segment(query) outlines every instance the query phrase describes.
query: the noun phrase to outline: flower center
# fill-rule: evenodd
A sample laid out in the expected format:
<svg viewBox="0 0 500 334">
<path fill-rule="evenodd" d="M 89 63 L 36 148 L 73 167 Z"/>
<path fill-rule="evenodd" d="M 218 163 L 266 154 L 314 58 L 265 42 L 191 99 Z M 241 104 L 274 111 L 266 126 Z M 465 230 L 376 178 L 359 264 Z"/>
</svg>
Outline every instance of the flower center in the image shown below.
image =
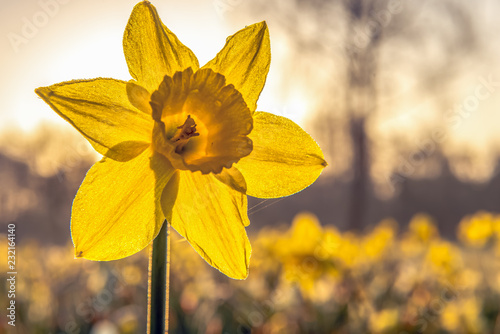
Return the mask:
<svg viewBox="0 0 500 334">
<path fill-rule="evenodd" d="M 193 118 L 189 114 L 186 120 L 183 125 L 177 127 L 177 130 L 173 137 L 169 140 L 176 145 L 175 153 L 179 154 L 182 153 L 183 148 L 187 143 L 191 137 L 197 136 L 201 135 L 196 131 L 196 124 Z"/>
<path fill-rule="evenodd" d="M 150 104 L 152 108 L 152 116 L 155 121 L 152 137 L 154 149 L 168 158 L 174 168 L 182 170 L 200 171 L 204 174 L 213 173 L 221 173 L 224 168 L 229 168 L 252 151 L 252 141 L 248 137 L 253 127 L 252 115 L 242 96 L 231 84 L 227 85 L 224 76 L 209 69 L 202 69 L 194 72 L 189 68 L 181 72 L 176 72 L 173 77 L 165 76 L 160 86 L 151 96 Z"/>
</svg>

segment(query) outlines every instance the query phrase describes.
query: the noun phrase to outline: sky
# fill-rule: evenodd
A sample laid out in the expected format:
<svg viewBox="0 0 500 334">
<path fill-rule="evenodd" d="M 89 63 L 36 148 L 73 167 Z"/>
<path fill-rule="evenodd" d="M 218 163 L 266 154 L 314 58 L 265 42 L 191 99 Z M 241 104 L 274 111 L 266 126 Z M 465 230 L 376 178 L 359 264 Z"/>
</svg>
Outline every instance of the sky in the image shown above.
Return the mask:
<svg viewBox="0 0 500 334">
<path fill-rule="evenodd" d="M 12 1 L 0 0 L 0 51 L 0 72 L 3 76 L 0 82 L 0 135 L 7 130 L 20 129 L 29 132 L 46 123 L 70 127 L 33 92 L 35 88 L 69 80 L 108 77 L 124 80 L 130 79 L 122 48 L 122 37 L 128 18 L 137 0 L 32 0 Z M 435 57 L 431 38 L 424 49 L 385 49 L 390 56 L 385 63 L 382 55 L 379 81 L 381 90 L 377 104 L 380 112 L 369 120 L 368 131 L 371 136 L 387 142 L 383 148 L 390 151 L 390 137 L 404 136 L 407 143 L 418 149 L 420 141 L 426 139 L 426 133 L 437 124 L 443 124 L 442 115 L 449 113 L 447 149 L 457 152 L 472 150 L 484 160 L 493 157 L 492 151 L 500 152 L 499 110 L 500 102 L 500 38 L 496 32 L 500 27 L 497 19 L 500 8 L 493 0 L 479 0 L 473 9 L 482 55 L 465 64 L 445 93 L 450 95 L 449 105 L 445 107 L 437 105 L 423 93 L 417 93 L 420 83 L 415 81 L 421 68 L 412 64 L 425 64 L 427 58 Z M 169 0 L 153 1 L 162 20 L 197 56 L 201 65 L 212 59 L 223 46 L 227 37 L 249 24 L 266 20 L 270 30 L 272 54 L 271 68 L 258 104 L 258 109 L 289 117 L 309 131 L 313 130 L 310 123 L 322 94 L 330 94 L 340 101 L 344 98 L 343 82 L 339 81 L 339 91 L 322 83 L 331 75 L 340 75 L 347 64 L 336 58 L 324 61 L 295 54 L 292 59 L 290 45 L 294 36 L 283 29 L 273 13 L 254 11 L 247 15 L 249 2 L 243 0 L 191 0 L 179 1 Z M 493 88 L 486 99 L 480 99 L 471 112 L 462 111 L 472 101 L 479 85 L 484 92 L 484 81 L 494 82 Z M 432 6 L 423 6 L 424 10 L 415 19 L 415 25 L 437 24 L 439 29 L 447 24 L 445 19 L 436 18 L 424 9 Z M 309 33 L 305 12 L 296 11 L 296 23 L 303 35 Z M 336 39 L 341 40 L 345 31 L 329 31 Z M 333 104 L 322 107 L 335 113 L 340 106 Z M 374 159 L 385 160 L 383 153 Z M 430 73 L 441 69 L 428 69 Z M 284 3 L 288 0 L 272 0 Z M 390 93 L 384 95 L 384 88 Z"/>
<path fill-rule="evenodd" d="M 65 124 L 34 92 L 35 88 L 73 79 L 86 79 L 98 77 L 108 77 L 126 80 L 131 79 L 127 68 L 122 49 L 122 37 L 128 18 L 137 0 L 87 0 L 25 0 L 16 2 L 1 0 L 0 33 L 4 37 L 0 39 L 0 71 L 3 75 L 0 85 L 0 131 L 14 127 L 30 132 L 42 122 Z M 229 22 L 225 16 L 232 8 L 218 0 L 210 1 L 189 0 L 187 1 L 153 1 L 163 21 L 179 38 L 183 43 L 193 50 L 202 65 L 212 59 L 223 46 L 227 37 L 242 28 L 255 22 Z M 307 104 L 298 93 L 286 103 L 275 96 L 271 91 L 277 87 L 277 72 L 271 70 L 266 87 L 259 102 L 259 109 L 271 111 L 286 108 L 289 117 L 300 123 L 303 114 Z"/>
</svg>

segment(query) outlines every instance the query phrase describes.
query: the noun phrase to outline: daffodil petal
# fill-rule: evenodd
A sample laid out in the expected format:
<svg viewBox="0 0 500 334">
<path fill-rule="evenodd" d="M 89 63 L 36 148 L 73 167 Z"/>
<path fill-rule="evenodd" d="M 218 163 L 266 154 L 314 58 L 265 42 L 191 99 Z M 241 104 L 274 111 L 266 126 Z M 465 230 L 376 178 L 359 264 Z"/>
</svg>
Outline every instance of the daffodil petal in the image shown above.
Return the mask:
<svg viewBox="0 0 500 334">
<path fill-rule="evenodd" d="M 158 88 L 165 75 L 173 76 L 174 72 L 181 71 L 189 67 L 196 71 L 199 67 L 198 60 L 192 51 L 180 42 L 178 38 L 163 24 L 154 6 L 147 1 L 141 1 L 134 7 L 125 30 L 123 41 L 124 52 L 131 76 L 138 81 L 139 84 L 151 92 Z"/>
<path fill-rule="evenodd" d="M 176 231 L 188 240 L 195 250 L 211 265 L 230 277 L 237 279 L 247 278 L 251 251 L 251 247 L 245 229 L 249 222 L 247 214 L 247 201 L 246 196 L 216 179 L 212 174 L 205 175 L 200 172 L 182 171 L 177 171 L 166 187 L 162 197 L 162 207 L 166 217 Z"/>
<path fill-rule="evenodd" d="M 264 112 L 255 112 L 254 117 L 254 127 L 249 136 L 253 142 L 253 150 L 249 156 L 243 158 L 235 165 L 244 176 L 247 186 L 247 195 L 262 198 L 273 198 L 291 195 L 303 189 L 311 184 L 318 178 L 326 164 L 322 151 L 315 141 L 303 130 L 299 126 L 289 119 Z"/>
<path fill-rule="evenodd" d="M 132 105 L 141 111 L 148 115 L 152 115 L 152 108 L 150 104 L 151 94 L 143 87 L 137 84 L 131 80 L 127 83 L 126 87 L 127 93 L 128 98 Z"/>
<path fill-rule="evenodd" d="M 216 72 L 223 74 L 226 78 L 226 84 L 232 84 L 241 93 L 251 112 L 255 112 L 258 98 L 264 86 L 269 69 L 271 56 L 269 34 L 266 22 L 265 21 L 248 26 L 228 38 L 224 47 L 216 56 L 202 68 L 210 68 Z"/>
<path fill-rule="evenodd" d="M 224 168 L 221 173 L 213 175 L 219 180 L 234 189 L 246 195 L 246 182 L 243 175 L 241 173 L 236 167 L 232 166 L 230 169 Z"/>
<path fill-rule="evenodd" d="M 146 149 L 151 141 L 151 135 L 154 123 L 152 117 L 135 108 L 128 99 L 126 86 L 128 82 L 112 79 L 99 78 L 90 80 L 78 80 L 56 84 L 51 86 L 38 88 L 36 92 L 49 106 L 85 136 L 96 150 L 103 155 L 118 161 L 127 161 L 137 156 Z"/>
<path fill-rule="evenodd" d="M 106 158 L 95 164 L 88 172 L 73 202 L 71 224 L 71 231 L 76 257 L 103 261 L 119 259 L 133 254 L 143 249 L 157 236 L 164 221 L 164 217 L 160 203 L 161 194 L 163 190 L 174 171 L 167 159 L 157 153 L 153 153 L 152 149 L 147 149 L 139 156 L 127 162 L 119 162 Z"/>
</svg>

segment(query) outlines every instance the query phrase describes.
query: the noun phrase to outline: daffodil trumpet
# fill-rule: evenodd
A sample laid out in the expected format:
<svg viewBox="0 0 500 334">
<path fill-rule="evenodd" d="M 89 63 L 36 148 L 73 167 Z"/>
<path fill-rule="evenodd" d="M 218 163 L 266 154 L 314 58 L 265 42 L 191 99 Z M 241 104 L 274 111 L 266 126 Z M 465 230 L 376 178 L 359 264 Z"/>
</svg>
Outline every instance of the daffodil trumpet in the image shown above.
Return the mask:
<svg viewBox="0 0 500 334">
<path fill-rule="evenodd" d="M 249 222 L 247 211 L 247 195 L 262 198 L 276 198 L 290 195 L 302 190 L 314 182 L 327 164 L 319 146 L 304 130 L 287 118 L 256 110 L 258 97 L 264 86 L 270 63 L 270 44 L 268 28 L 265 22 L 249 25 L 228 38 L 225 45 L 216 57 L 200 68 L 196 56 L 162 23 L 154 6 L 146 0 L 135 5 L 126 27 L 123 40 L 124 53 L 132 80 L 127 81 L 105 78 L 70 81 L 36 89 L 36 93 L 56 112 L 78 130 L 103 157 L 88 172 L 73 202 L 71 221 L 71 232 L 76 257 L 99 261 L 116 260 L 134 254 L 148 246 L 160 232 L 165 220 L 211 265 L 231 278 L 244 279 L 248 276 L 251 248 L 245 229 Z"/>
</svg>

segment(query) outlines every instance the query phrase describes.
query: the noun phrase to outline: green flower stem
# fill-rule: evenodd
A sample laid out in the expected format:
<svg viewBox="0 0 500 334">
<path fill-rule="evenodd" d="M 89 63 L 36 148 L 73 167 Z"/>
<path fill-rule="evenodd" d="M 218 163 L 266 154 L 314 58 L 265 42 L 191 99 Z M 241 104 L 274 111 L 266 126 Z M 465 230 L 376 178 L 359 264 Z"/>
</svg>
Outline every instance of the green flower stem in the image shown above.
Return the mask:
<svg viewBox="0 0 500 334">
<path fill-rule="evenodd" d="M 154 240 L 149 260 L 148 302 L 148 313 L 147 334 L 161 334 L 168 333 L 169 299 L 170 257 L 170 226 L 166 219 L 158 235 Z"/>
</svg>

